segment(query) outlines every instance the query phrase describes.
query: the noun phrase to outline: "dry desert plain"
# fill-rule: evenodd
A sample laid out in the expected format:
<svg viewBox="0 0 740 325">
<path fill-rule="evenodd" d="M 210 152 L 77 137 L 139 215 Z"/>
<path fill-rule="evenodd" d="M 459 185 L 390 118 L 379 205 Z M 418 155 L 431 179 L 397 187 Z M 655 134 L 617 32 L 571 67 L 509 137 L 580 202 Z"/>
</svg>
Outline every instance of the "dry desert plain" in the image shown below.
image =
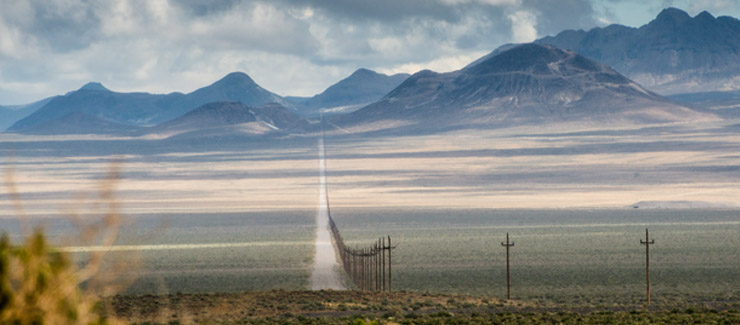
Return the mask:
<svg viewBox="0 0 740 325">
<path fill-rule="evenodd" d="M 740 295 L 740 187 L 740 126 L 723 121 L 696 125 L 512 127 L 488 130 L 461 130 L 429 135 L 371 136 L 334 128 L 326 134 L 327 182 L 332 214 L 349 245 L 362 245 L 389 234 L 399 246 L 394 257 L 394 288 L 401 290 L 463 293 L 500 297 L 505 287 L 500 241 L 508 231 L 516 243 L 513 253 L 514 297 L 521 299 L 586 303 L 641 303 L 644 285 L 644 248 L 638 243 L 648 226 L 657 243 L 653 249 L 655 302 L 668 304 L 680 298 L 695 301 L 737 300 Z M 5 174 L 12 178 L 23 203 L 23 212 L 4 192 L 0 205 L 0 226 L 12 234 L 19 234 L 24 223 L 44 225 L 55 242 L 82 259 L 97 248 L 94 243 L 78 241 L 72 215 L 79 215 L 82 220 L 93 220 L 100 215 L 99 185 L 112 164 L 121 170 L 113 192 L 124 220 L 115 250 L 106 255 L 109 262 L 131 259 L 130 267 L 119 271 L 117 281 L 126 282 L 124 293 L 201 292 L 307 288 L 312 264 L 319 188 L 318 133 L 269 139 L 240 136 L 188 140 L 133 137 L 66 136 L 30 136 L 2 134 L 0 140 Z"/>
</svg>

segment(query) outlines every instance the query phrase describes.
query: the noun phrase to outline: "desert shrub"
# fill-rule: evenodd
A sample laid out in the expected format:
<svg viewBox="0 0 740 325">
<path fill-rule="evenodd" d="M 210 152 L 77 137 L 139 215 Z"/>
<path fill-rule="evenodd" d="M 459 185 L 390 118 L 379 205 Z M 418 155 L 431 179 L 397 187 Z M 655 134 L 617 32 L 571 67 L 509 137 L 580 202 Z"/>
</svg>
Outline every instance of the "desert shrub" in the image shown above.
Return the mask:
<svg viewBox="0 0 740 325">
<path fill-rule="evenodd" d="M 376 320 L 372 320 L 372 321 L 368 319 L 359 318 L 352 322 L 353 325 L 378 325 L 378 321 Z"/>
<path fill-rule="evenodd" d="M 101 324 L 105 321 L 96 311 L 97 298 L 79 289 L 79 284 L 75 268 L 66 254 L 53 250 L 47 243 L 43 232 L 37 229 L 28 237 L 23 245 L 12 246 L 7 235 L 3 234 L 0 240 L 0 323 L 5 324 Z"/>
<path fill-rule="evenodd" d="M 0 324 L 98 324 L 117 323 L 117 321 L 108 319 L 103 315 L 104 311 L 92 287 L 105 294 L 115 287 L 102 285 L 99 277 L 103 252 L 92 252 L 84 268 L 79 271 L 67 253 L 55 249 L 47 243 L 46 237 L 41 229 L 36 229 L 29 233 L 23 233 L 24 240 L 21 244 L 13 245 L 7 233 L 0 236 Z M 119 221 L 118 205 L 113 194 L 114 186 L 119 176 L 117 163 L 113 163 L 106 178 L 102 180 L 98 189 L 99 199 L 97 203 L 104 208 L 102 220 L 92 224 L 77 223 L 81 231 L 79 237 L 84 241 L 88 242 L 101 237 L 101 245 L 111 246 L 117 237 Z M 12 169 L 6 173 L 5 183 L 10 199 L 20 217 L 25 217 L 23 205 L 13 179 Z M 84 281 L 90 288 L 83 290 L 80 286 Z M 80 221 L 78 216 L 70 215 L 73 220 Z"/>
</svg>

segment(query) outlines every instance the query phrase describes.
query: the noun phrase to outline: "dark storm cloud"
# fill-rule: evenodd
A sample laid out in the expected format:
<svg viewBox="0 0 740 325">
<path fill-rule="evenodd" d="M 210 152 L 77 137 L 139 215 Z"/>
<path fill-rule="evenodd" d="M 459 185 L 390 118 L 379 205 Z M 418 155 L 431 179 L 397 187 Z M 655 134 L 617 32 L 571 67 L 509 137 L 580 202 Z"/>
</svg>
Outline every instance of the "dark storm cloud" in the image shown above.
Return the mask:
<svg viewBox="0 0 740 325">
<path fill-rule="evenodd" d="M 20 26 L 24 32 L 33 35 L 36 40 L 47 45 L 53 50 L 64 52 L 87 47 L 93 42 L 100 37 L 100 20 L 95 11 L 97 6 L 96 2 L 86 1 L 50 1 L 0 1 L 0 21 L 12 26 Z"/>
<path fill-rule="evenodd" d="M 371 1 L 363 0 L 278 0 L 276 1 L 298 7 L 311 7 L 326 12 L 332 17 L 344 20 L 370 20 L 386 22 L 395 22 L 410 17 L 426 17 L 453 22 L 460 20 L 460 12 L 458 7 L 445 5 L 439 2 L 431 0 L 407 0 L 403 1 L 395 0 L 375 0 Z"/>
<path fill-rule="evenodd" d="M 195 16 L 205 16 L 230 10 L 238 3 L 242 0 L 211 0 L 207 1 L 199 0 L 173 0 L 170 2 Z"/>
<path fill-rule="evenodd" d="M 460 19 L 460 13 L 456 8 L 431 0 L 406 0 L 402 1 L 382 0 L 368 1 L 346 0 L 275 0 L 271 1 L 251 0 L 215 0 L 211 1 L 193 0 L 173 0 L 172 3 L 197 16 L 204 16 L 218 14 L 232 9 L 238 4 L 247 3 L 262 2 L 289 8 L 312 8 L 325 13 L 335 19 L 344 20 L 364 21 L 369 20 L 389 22 L 397 21 L 409 17 L 427 17 L 449 21 L 456 21 Z"/>
<path fill-rule="evenodd" d="M 511 41 L 511 36 L 519 26 L 512 24 L 511 15 L 518 11 L 530 12 L 534 18 L 533 23 L 538 36 L 555 34 L 565 29 L 588 29 L 598 25 L 590 0 L 436 0 L 384 0 L 370 1 L 348 0 L 274 0 L 284 6 L 298 8 L 312 8 L 338 27 L 345 26 L 354 26 L 366 32 L 364 37 L 372 37 L 374 33 L 379 31 L 387 35 L 402 36 L 411 32 L 426 34 L 431 39 L 439 41 L 443 40 L 452 42 L 460 49 L 472 50 L 491 49 L 502 42 Z M 464 33 L 453 33 L 451 26 L 464 24 L 467 28 Z M 382 24 L 382 28 L 367 28 Z M 417 53 L 424 55 L 427 51 Z"/>
<path fill-rule="evenodd" d="M 262 2 L 287 8 L 310 8 L 322 12 L 327 18 L 343 23 L 360 24 L 370 22 L 388 23 L 389 28 L 397 27 L 398 22 L 414 18 L 426 19 L 454 23 L 476 14 L 484 16 L 489 20 L 506 24 L 505 14 L 509 11 L 517 8 L 536 11 L 544 32 L 567 28 L 588 28 L 596 25 L 590 0 L 426 0 L 376 0 L 372 1 L 362 0 L 273 0 Z M 232 9 L 235 4 L 248 0 L 219 0 L 206 2 L 194 0 L 174 0 L 174 3 L 198 15 L 213 14 Z"/>
</svg>

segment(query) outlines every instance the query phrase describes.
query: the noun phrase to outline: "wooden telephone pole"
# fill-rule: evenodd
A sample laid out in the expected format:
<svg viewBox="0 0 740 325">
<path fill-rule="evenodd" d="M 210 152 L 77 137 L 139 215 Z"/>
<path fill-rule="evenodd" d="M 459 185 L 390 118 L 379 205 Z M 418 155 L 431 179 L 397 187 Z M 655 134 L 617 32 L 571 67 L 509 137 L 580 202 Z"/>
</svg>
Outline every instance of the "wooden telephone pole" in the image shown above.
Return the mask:
<svg viewBox="0 0 740 325">
<path fill-rule="evenodd" d="M 502 242 L 501 245 L 505 247 L 506 247 L 506 261 L 507 283 L 507 300 L 510 300 L 510 265 L 509 261 L 510 261 L 509 255 L 510 247 L 514 247 L 514 242 L 509 243 L 509 235 L 507 231 L 506 238 L 506 243 Z"/>
<path fill-rule="evenodd" d="M 382 241 L 381 252 L 381 256 L 382 262 L 381 260 L 382 278 L 382 291 L 386 291 L 386 264 L 385 253 L 386 247 L 385 243 L 385 239 L 383 236 Z"/>
<path fill-rule="evenodd" d="M 391 243 L 391 238 L 392 237 L 388 236 L 388 291 L 391 292 L 392 290 L 392 264 L 391 253 L 393 248 L 394 248 Z"/>
<path fill-rule="evenodd" d="M 645 241 L 641 240 L 640 239 L 640 243 L 645 245 L 646 247 L 646 274 L 647 296 L 647 306 L 651 305 L 650 304 L 650 283 L 649 252 L 649 247 L 655 243 L 654 240 L 650 240 L 649 237 L 649 233 L 647 227 L 646 229 L 646 237 Z"/>
</svg>

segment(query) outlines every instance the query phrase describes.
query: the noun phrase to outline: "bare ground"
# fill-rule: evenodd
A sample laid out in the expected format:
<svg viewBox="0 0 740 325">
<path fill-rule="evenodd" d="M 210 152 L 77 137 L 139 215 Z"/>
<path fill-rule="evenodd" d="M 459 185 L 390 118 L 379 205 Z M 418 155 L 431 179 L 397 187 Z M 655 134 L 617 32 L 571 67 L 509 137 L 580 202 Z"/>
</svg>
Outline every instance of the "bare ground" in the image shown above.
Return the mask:
<svg viewBox="0 0 740 325">
<path fill-rule="evenodd" d="M 115 296 L 104 301 L 104 309 L 107 315 L 129 323 L 188 324 L 192 323 L 205 324 L 219 323 L 230 324 L 296 324 L 300 323 L 323 324 L 343 324 L 356 323 L 357 319 L 378 320 L 385 324 L 428 324 L 455 323 L 465 324 L 542 323 L 594 324 L 613 323 L 737 323 L 740 319 L 740 302 L 718 304 L 657 306 L 649 308 L 643 306 L 621 305 L 600 306 L 540 305 L 524 301 L 502 301 L 494 298 L 444 294 L 434 294 L 411 292 L 375 292 L 322 290 L 318 291 L 277 291 L 235 293 L 150 295 L 140 296 Z"/>
<path fill-rule="evenodd" d="M 338 290 L 346 289 L 343 283 L 342 278 L 337 270 L 339 266 L 335 249 L 332 243 L 331 234 L 329 228 L 329 212 L 328 199 L 326 185 L 326 171 L 323 139 L 319 139 L 319 161 L 320 171 L 319 194 L 319 204 L 316 219 L 316 230 L 315 251 L 314 264 L 310 280 L 310 290 L 317 290 L 327 289 Z"/>
</svg>

